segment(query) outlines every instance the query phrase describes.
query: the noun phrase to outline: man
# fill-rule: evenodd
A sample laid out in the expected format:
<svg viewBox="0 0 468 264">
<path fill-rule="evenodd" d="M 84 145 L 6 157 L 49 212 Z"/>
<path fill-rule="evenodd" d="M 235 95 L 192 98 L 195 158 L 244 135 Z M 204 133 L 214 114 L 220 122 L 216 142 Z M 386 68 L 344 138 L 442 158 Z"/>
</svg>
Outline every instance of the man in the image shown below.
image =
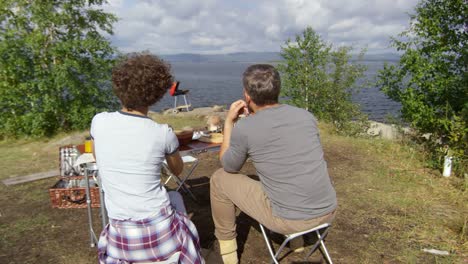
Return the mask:
<svg viewBox="0 0 468 264">
<path fill-rule="evenodd" d="M 258 64 L 247 68 L 243 75 L 244 99 L 232 103 L 224 124 L 224 139 L 220 151 L 220 158 L 223 168 L 216 171 L 212 176 L 210 190 L 212 213 L 215 226 L 215 234 L 220 244 L 220 251 L 224 263 L 238 263 L 236 236 L 236 225 L 235 206 L 272 231 L 282 234 L 288 234 L 305 230 L 333 220 L 337 206 L 336 195 L 328 174 L 319 137 L 317 123 L 313 115 L 306 110 L 278 103 L 281 84 L 279 73 L 272 65 Z M 238 173 L 248 157 L 252 160 L 257 172 L 260 182 Z M 236 123 L 241 113 L 250 114 Z"/>
</svg>

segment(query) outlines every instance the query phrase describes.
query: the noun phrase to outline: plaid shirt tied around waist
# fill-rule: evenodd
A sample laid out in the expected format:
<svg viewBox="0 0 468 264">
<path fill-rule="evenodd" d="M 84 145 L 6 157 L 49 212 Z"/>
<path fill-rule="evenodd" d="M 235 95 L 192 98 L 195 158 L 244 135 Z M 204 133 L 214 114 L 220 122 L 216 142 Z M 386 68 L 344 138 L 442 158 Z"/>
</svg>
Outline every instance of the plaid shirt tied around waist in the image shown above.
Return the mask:
<svg viewBox="0 0 468 264">
<path fill-rule="evenodd" d="M 110 219 L 110 223 L 106 227 L 101 233 L 98 245 L 98 255 L 100 264 L 126 264 L 134 262 L 153 262 L 166 260 L 176 252 L 180 252 L 179 263 L 194 263 L 192 264 L 205 263 L 200 253 L 200 246 L 198 233 L 195 226 L 185 215 L 170 208 L 164 208 L 156 215 L 146 219 L 136 221 L 126 220 L 116 220 Z"/>
</svg>

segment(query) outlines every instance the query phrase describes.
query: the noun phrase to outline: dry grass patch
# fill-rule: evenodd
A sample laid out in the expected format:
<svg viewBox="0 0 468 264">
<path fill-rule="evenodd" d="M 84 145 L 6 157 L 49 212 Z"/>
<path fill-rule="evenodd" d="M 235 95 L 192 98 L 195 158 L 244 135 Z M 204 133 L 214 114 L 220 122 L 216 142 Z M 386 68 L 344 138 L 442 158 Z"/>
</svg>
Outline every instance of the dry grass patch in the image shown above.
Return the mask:
<svg viewBox="0 0 468 264">
<path fill-rule="evenodd" d="M 466 260 L 468 250 L 466 224 L 468 212 L 467 207 L 468 201 L 466 193 L 454 187 L 455 178 L 449 179 L 441 177 L 439 173 L 424 168 L 420 155 L 412 148 L 389 141 L 376 139 L 351 139 L 324 133 L 322 137 L 331 175 L 335 182 L 340 205 L 336 228 L 354 231 L 349 233 L 341 233 L 337 239 L 348 238 L 346 248 L 359 254 L 359 263 L 370 263 L 390 261 L 405 263 L 456 263 Z M 422 252 L 423 248 L 444 250 L 450 252 L 450 256 L 437 256 Z"/>
<path fill-rule="evenodd" d="M 3 141 L 0 142 L 0 166 L 2 169 L 0 172 L 0 179 L 18 176 L 23 176 L 28 174 L 42 172 L 57 169 L 57 173 L 59 171 L 58 166 L 58 148 L 63 145 L 74 144 L 83 144 L 85 137 L 90 133 L 86 132 L 76 132 L 68 134 L 60 134 L 52 138 L 34 139 L 27 139 Z"/>
<path fill-rule="evenodd" d="M 198 128 L 196 129 L 201 128 L 206 126 L 206 120 L 204 116 L 186 116 L 182 115 L 178 116 L 170 115 L 165 115 L 158 113 L 150 113 L 149 116 L 151 118 L 155 121 L 159 123 L 165 124 L 169 124 L 171 126 L 175 129 L 181 129 L 185 127 Z"/>
</svg>

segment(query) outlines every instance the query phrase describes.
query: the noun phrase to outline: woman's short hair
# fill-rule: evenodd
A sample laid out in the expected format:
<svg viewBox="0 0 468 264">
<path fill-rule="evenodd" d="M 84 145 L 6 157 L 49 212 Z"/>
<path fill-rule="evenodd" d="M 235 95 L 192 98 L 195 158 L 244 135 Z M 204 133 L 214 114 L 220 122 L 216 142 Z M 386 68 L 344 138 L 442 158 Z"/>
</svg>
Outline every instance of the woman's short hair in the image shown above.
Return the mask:
<svg viewBox="0 0 468 264">
<path fill-rule="evenodd" d="M 145 54 L 138 53 L 128 55 L 126 59 L 119 63 L 112 71 L 112 79 L 114 92 L 121 102 L 126 108 L 133 109 L 150 106 L 159 101 L 170 87 L 173 79 L 170 70 L 170 65 L 154 55 L 150 54 Z"/>
<path fill-rule="evenodd" d="M 254 103 L 259 106 L 278 103 L 278 99 L 280 91 L 281 85 L 281 81 L 280 76 L 278 72 L 272 65 L 264 64 L 256 64 L 248 67 L 245 71 L 243 75 L 243 86 L 247 93 L 251 98 Z"/>
</svg>

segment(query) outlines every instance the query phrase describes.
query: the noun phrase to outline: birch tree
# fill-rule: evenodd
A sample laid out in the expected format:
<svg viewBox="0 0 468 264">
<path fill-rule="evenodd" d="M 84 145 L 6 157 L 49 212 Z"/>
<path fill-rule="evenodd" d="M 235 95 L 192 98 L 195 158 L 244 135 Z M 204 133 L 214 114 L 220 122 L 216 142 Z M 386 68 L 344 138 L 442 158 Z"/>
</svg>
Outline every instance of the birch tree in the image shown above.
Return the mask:
<svg viewBox="0 0 468 264">
<path fill-rule="evenodd" d="M 338 131 L 348 134 L 360 133 L 367 128 L 366 116 L 360 111 L 360 107 L 351 101 L 352 93 L 360 89 L 355 82 L 364 75 L 366 67 L 358 63 L 352 62 L 351 47 L 343 47 L 333 48 L 332 44 L 325 42 L 311 27 L 307 27 L 302 33 L 296 36 L 294 41 L 288 39 L 280 52 L 284 60 L 278 67 L 282 77 L 282 96 L 286 97 L 286 102 L 305 109 L 313 113 L 318 119 L 332 123 Z M 360 58 L 365 54 L 361 51 Z"/>
</svg>

